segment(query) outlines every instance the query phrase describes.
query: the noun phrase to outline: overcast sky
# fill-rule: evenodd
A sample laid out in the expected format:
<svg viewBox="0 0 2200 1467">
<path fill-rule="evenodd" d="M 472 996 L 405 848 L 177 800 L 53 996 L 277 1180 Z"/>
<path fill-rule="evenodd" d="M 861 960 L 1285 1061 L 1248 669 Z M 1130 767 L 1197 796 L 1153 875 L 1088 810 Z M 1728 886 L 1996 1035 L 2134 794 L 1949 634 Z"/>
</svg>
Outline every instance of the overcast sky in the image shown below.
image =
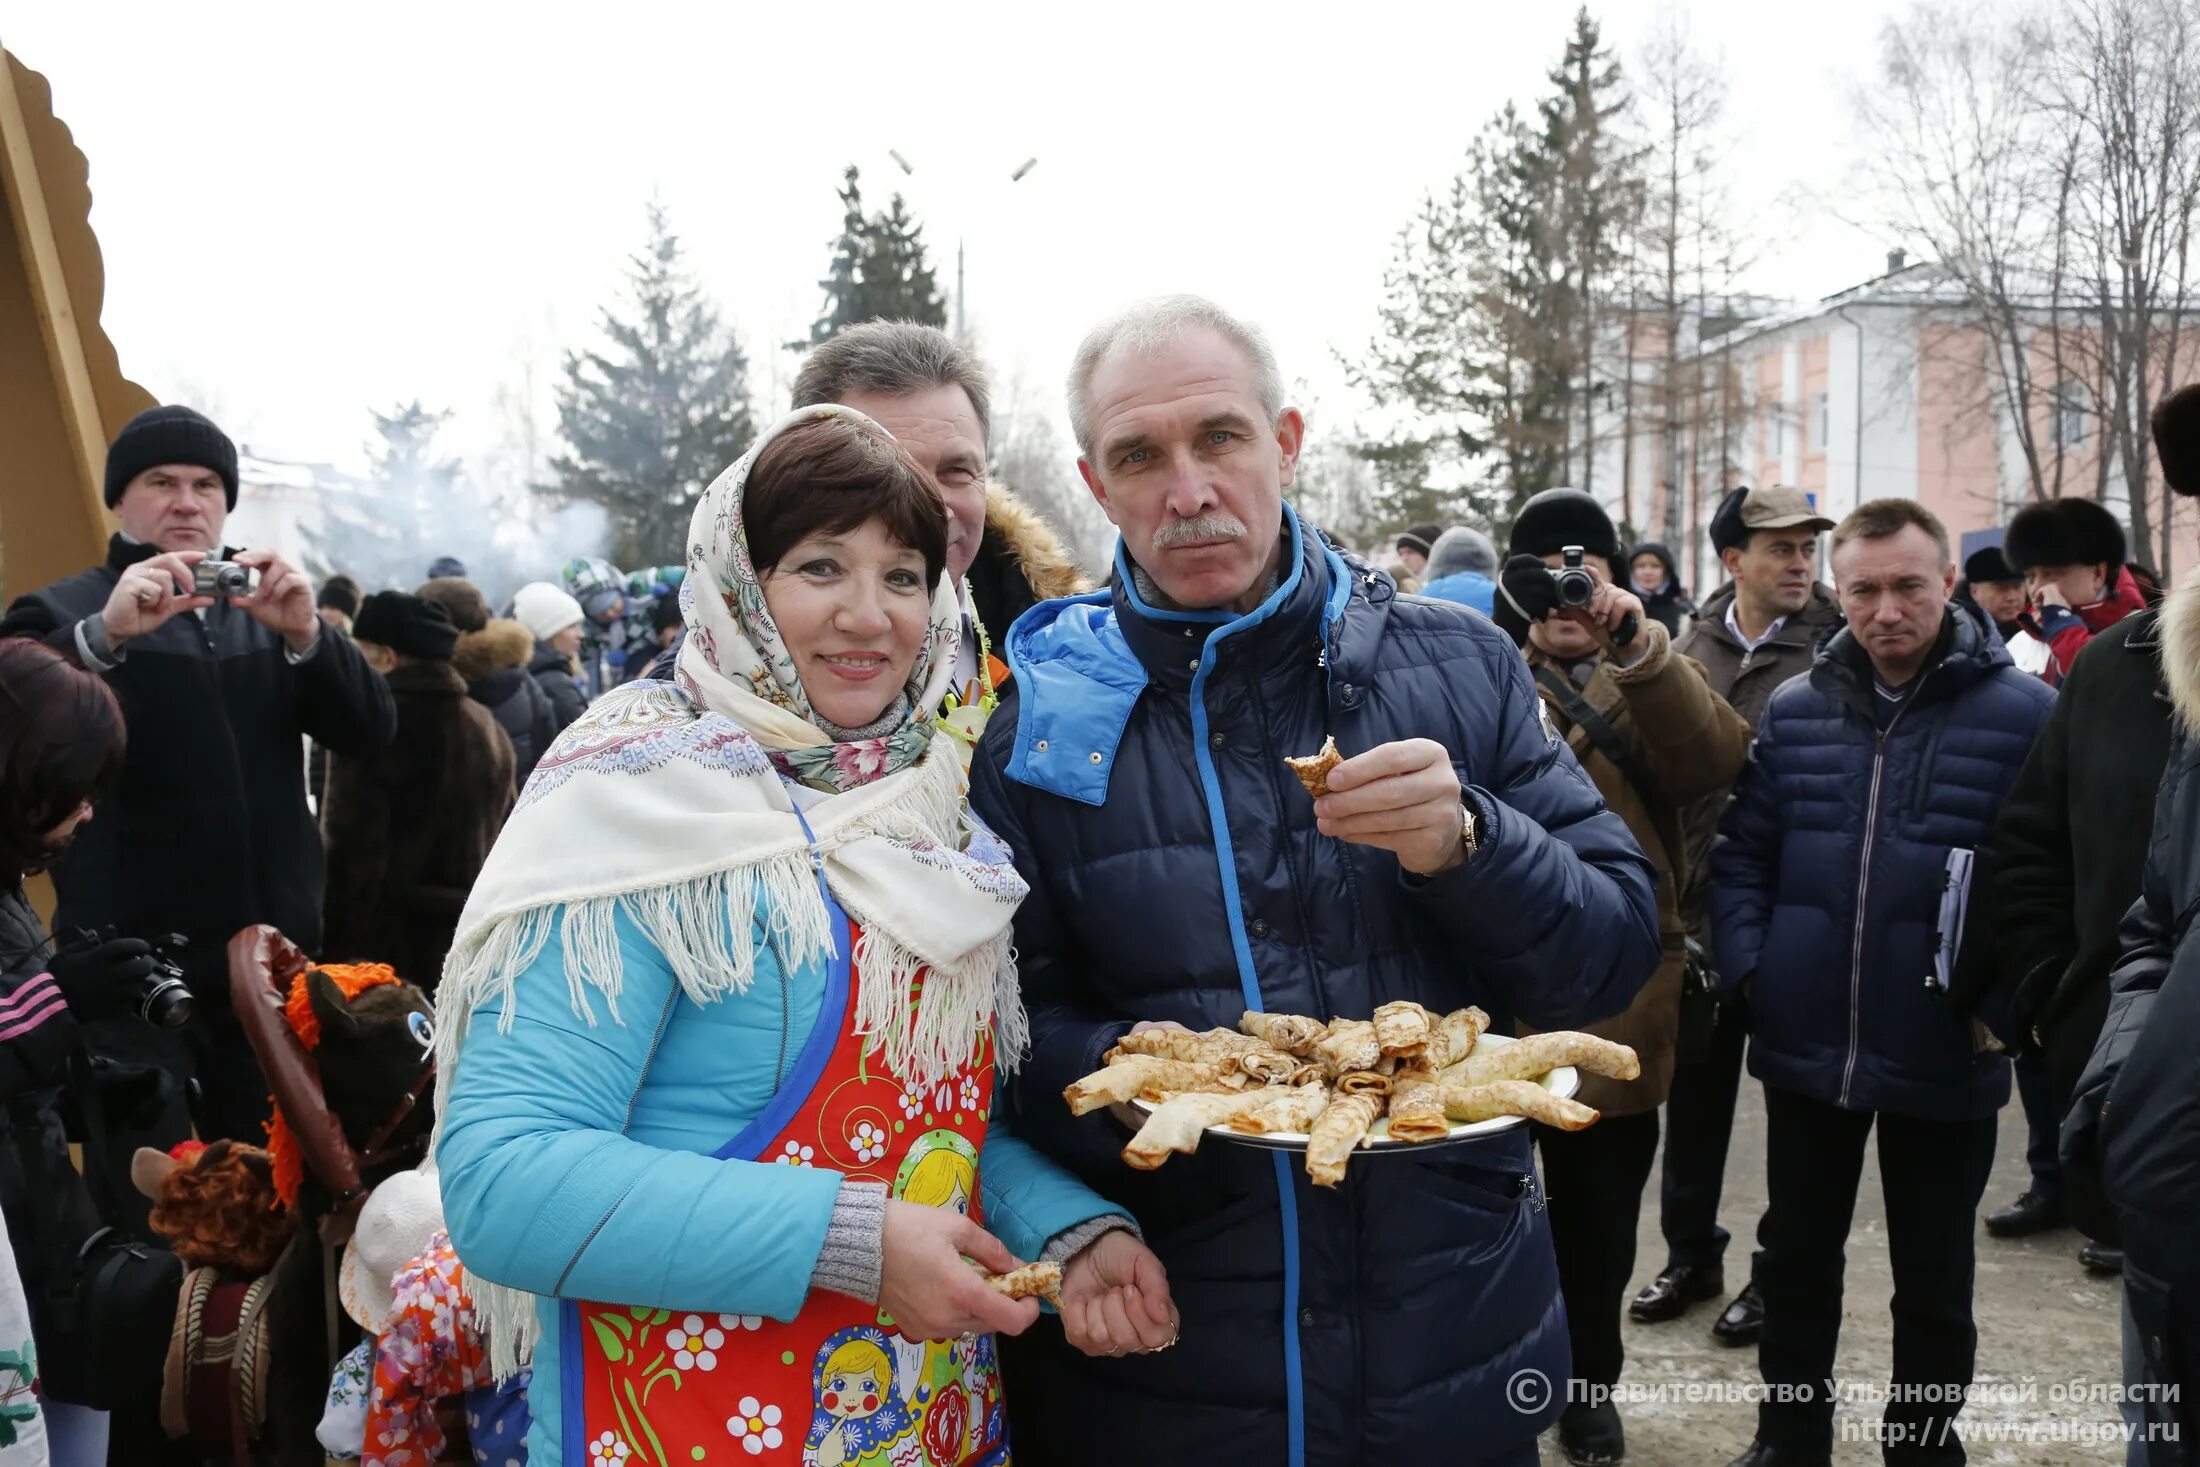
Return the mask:
<svg viewBox="0 0 2200 1467">
<path fill-rule="evenodd" d="M 1351 408 L 1331 351 L 1365 342 L 1393 234 L 1497 106 L 1539 95 L 1571 23 L 1563 4 L 1224 3 L 711 5 L 600 4 L 150 5 L 12 0 L 0 40 L 52 83 L 56 108 L 88 155 L 107 278 L 105 321 L 127 372 L 163 398 L 200 402 L 263 454 L 358 464 L 370 409 L 414 397 L 455 412 L 448 447 L 473 456 L 506 431 L 496 403 L 534 368 L 545 418 L 559 350 L 586 341 L 657 196 L 749 350 L 759 406 L 781 408 L 794 359 L 776 345 L 807 330 L 838 215 L 834 186 L 851 160 L 878 193 L 903 188 L 949 281 L 957 235 L 967 238 L 970 319 L 995 370 L 1055 404 L 1070 351 L 1091 321 L 1140 295 L 1200 291 L 1269 328 L 1288 375 L 1312 384 L 1318 432 Z M 1850 163 L 1848 90 L 1871 65 L 1886 0 L 1815 6 L 1696 0 L 1683 12 L 1729 75 L 1738 200 L 1779 242 L 1752 283 L 1777 293 L 1819 296 L 1879 272 L 1887 242 L 1834 220 Z M 1635 59 L 1659 12 L 1652 0 L 1615 0 L 1594 9 L 1623 62 Z"/>
</svg>

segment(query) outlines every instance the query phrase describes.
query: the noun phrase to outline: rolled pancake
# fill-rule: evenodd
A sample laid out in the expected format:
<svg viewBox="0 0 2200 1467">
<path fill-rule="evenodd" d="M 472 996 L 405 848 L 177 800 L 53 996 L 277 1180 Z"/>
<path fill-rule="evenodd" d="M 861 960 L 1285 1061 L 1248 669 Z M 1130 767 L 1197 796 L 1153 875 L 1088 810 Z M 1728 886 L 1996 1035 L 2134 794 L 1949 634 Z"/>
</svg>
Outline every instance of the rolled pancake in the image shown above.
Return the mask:
<svg viewBox="0 0 2200 1467">
<path fill-rule="evenodd" d="M 1278 1051 L 1304 1058 L 1314 1044 L 1327 1034 L 1326 1025 L 1306 1016 L 1248 1011 L 1240 1020 L 1239 1029 L 1246 1035 L 1258 1039 Z"/>
<path fill-rule="evenodd" d="M 1245 1075 L 1251 1084 L 1258 1086 L 1274 1086 L 1287 1084 L 1301 1067 L 1301 1062 L 1289 1055 L 1264 1047 L 1231 1056 L 1222 1063 L 1225 1071 L 1234 1068 Z"/>
<path fill-rule="evenodd" d="M 1123 1055 L 1141 1055 L 1194 1063 L 1220 1063 L 1232 1056 L 1265 1047 L 1260 1040 L 1231 1030 L 1218 1028 L 1196 1033 L 1176 1029 L 1157 1028 L 1123 1035 L 1117 1042 L 1116 1051 Z"/>
<path fill-rule="evenodd" d="M 1139 1170 L 1153 1170 L 1162 1164 L 1171 1152 L 1189 1154 L 1196 1151 L 1202 1133 L 1244 1103 L 1240 1095 L 1192 1093 L 1176 1096 L 1159 1104 L 1121 1152 L 1125 1163 Z"/>
<path fill-rule="evenodd" d="M 1150 1091 L 1165 1093 L 1228 1090 L 1242 1085 L 1244 1076 L 1224 1073 L 1218 1065 L 1179 1061 L 1150 1056 L 1128 1055 L 1065 1088 L 1064 1097 L 1074 1114 L 1081 1115 Z"/>
<path fill-rule="evenodd" d="M 1316 755 L 1292 758 L 1288 757 L 1284 760 L 1312 797 L 1318 799 L 1326 795 L 1328 774 L 1344 760 L 1336 745 L 1334 737 L 1330 735 Z"/>
<path fill-rule="evenodd" d="M 1238 1108 L 1225 1115 L 1219 1123 L 1244 1134 L 1263 1134 L 1309 1132 L 1332 1100 L 1326 1085 L 1316 1084 L 1294 1087 L 1273 1087 L 1244 1095 Z"/>
<path fill-rule="evenodd" d="M 1471 1086 L 1507 1081 L 1535 1079 L 1557 1068 L 1571 1066 L 1614 1079 L 1633 1080 L 1640 1075 L 1639 1059 L 1630 1047 L 1574 1030 L 1533 1034 L 1505 1046 L 1478 1047 L 1464 1062 L 1447 1068 L 1440 1077 L 1448 1083 Z"/>
<path fill-rule="evenodd" d="M 1339 1094 L 1333 1098 L 1313 1124 L 1307 1149 L 1307 1173 L 1316 1186 L 1332 1187 L 1342 1180 L 1351 1152 L 1363 1142 L 1370 1128 L 1383 1113 L 1384 1101 L 1372 1096 Z"/>
<path fill-rule="evenodd" d="M 1339 1077 L 1334 1087 L 1339 1095 L 1366 1095 L 1381 1099 L 1386 1098 L 1394 1092 L 1395 1076 L 1370 1070 L 1349 1072 Z"/>
<path fill-rule="evenodd" d="M 1468 1007 L 1451 1012 L 1438 1021 L 1419 1062 L 1428 1069 L 1440 1070 L 1464 1060 L 1471 1055 L 1489 1024 L 1489 1016 L 1477 1007 Z"/>
<path fill-rule="evenodd" d="M 1446 1114 L 1441 1085 L 1428 1073 L 1409 1070 L 1396 1077 L 1388 1111 L 1388 1133 L 1391 1138 L 1405 1143 L 1420 1143 L 1442 1139 L 1450 1134 L 1452 1126 Z"/>
<path fill-rule="evenodd" d="M 1600 1113 L 1574 1100 L 1561 1098 L 1530 1080 L 1506 1080 L 1474 1086 L 1440 1085 L 1445 1114 L 1451 1121 L 1471 1123 L 1506 1116 L 1519 1116 L 1567 1131 L 1578 1131 L 1592 1124 Z"/>
<path fill-rule="evenodd" d="M 1312 1046 L 1310 1057 L 1322 1065 L 1333 1076 L 1375 1068 L 1383 1056 L 1373 1025 L 1368 1021 L 1334 1020 L 1324 1037 Z"/>
<path fill-rule="evenodd" d="M 1395 1001 L 1376 1007 L 1372 1023 L 1382 1055 L 1404 1057 L 1420 1056 L 1430 1042 L 1436 1017 L 1417 1002 Z"/>
<path fill-rule="evenodd" d="M 1039 1297 L 1060 1308 L 1061 1304 L 1062 1266 L 1059 1262 L 1036 1262 L 1023 1265 L 1005 1274 L 992 1274 L 973 1260 L 967 1260 L 991 1289 L 1012 1300 Z"/>
</svg>

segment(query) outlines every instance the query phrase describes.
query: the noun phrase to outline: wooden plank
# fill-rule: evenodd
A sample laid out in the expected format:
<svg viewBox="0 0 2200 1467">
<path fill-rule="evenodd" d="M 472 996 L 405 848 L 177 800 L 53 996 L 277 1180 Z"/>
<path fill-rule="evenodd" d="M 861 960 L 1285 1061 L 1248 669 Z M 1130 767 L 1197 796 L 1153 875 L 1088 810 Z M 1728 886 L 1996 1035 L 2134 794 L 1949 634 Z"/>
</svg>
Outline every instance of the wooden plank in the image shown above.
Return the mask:
<svg viewBox="0 0 2200 1467">
<path fill-rule="evenodd" d="M 13 55 L 0 50 L 0 172 L 62 413 L 63 424 L 76 465 L 79 489 L 92 506 L 102 506 L 106 432 L 100 416 L 81 330 L 71 298 L 17 83 L 17 62 Z"/>
</svg>

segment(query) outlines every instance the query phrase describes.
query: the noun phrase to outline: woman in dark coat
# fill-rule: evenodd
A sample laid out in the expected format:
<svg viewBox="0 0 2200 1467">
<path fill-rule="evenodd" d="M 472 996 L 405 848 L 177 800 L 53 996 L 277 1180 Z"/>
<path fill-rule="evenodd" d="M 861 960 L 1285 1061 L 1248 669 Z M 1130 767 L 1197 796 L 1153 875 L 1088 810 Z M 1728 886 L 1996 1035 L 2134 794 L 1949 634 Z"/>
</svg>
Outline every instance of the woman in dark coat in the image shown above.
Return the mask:
<svg viewBox="0 0 2200 1467">
<path fill-rule="evenodd" d="M 460 634 L 450 662 L 467 686 L 469 695 L 491 713 L 512 743 L 516 762 L 515 783 L 522 786 L 562 725 L 557 721 L 548 693 L 528 669 L 535 652 L 533 637 L 517 621 L 489 618 L 486 600 L 470 581 L 446 576 L 425 582 L 418 594 L 442 606 Z"/>
<path fill-rule="evenodd" d="M 68 1260 L 101 1222 L 71 1161 L 63 1115 L 67 1061 L 79 1048 L 80 1023 L 130 1012 L 134 993 L 155 965 L 145 941 L 85 934 L 54 947 L 23 892 L 23 879 L 50 864 L 91 816 L 90 796 L 120 773 L 125 743 L 122 712 L 105 683 L 34 640 L 7 640 L 0 647 L 0 836 L 0 1081 L 7 1122 L 0 1134 L 0 1203 L 32 1321 L 49 1440 L 56 1463 L 96 1462 L 105 1458 L 106 1414 L 66 1403 L 90 1385 L 80 1353 L 54 1329 L 53 1297 L 70 1286 Z"/>
<path fill-rule="evenodd" d="M 511 742 L 488 711 L 472 699 L 450 660 L 458 635 L 443 608 L 419 597 L 381 591 L 364 603 L 355 627 L 355 641 L 388 680 L 398 711 L 397 736 L 386 749 L 368 758 L 333 756 L 324 816 L 329 866 L 323 955 L 332 961 L 384 961 L 425 991 L 433 993 L 464 901 L 514 803 L 514 756 Z"/>
<path fill-rule="evenodd" d="M 537 581 L 521 588 L 515 597 L 512 615 L 534 639 L 534 654 L 527 669 L 552 702 L 554 732 L 560 732 L 582 714 L 588 701 L 579 680 L 576 657 L 583 635 L 583 610 L 574 598 L 554 585 Z"/>
<path fill-rule="evenodd" d="M 1663 625 L 1671 636 L 1679 636 L 1687 619 L 1696 615 L 1697 607 L 1687 596 L 1672 555 L 1662 543 L 1646 541 L 1638 544 L 1628 553 L 1629 581 L 1649 617 Z"/>
</svg>

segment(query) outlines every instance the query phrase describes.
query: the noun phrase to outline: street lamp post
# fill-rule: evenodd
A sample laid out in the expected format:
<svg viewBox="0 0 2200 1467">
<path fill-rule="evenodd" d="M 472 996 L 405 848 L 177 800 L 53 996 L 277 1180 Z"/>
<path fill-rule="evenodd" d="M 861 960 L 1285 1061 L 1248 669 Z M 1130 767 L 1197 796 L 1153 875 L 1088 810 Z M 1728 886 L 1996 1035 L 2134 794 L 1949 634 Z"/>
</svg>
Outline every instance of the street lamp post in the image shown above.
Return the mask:
<svg viewBox="0 0 2200 1467">
<path fill-rule="evenodd" d="M 966 314 L 965 231 L 958 230 L 956 269 L 956 288 L 954 334 L 958 341 L 966 340 Z M 1031 172 L 1038 162 L 1037 156 L 1030 156 L 1012 170 L 1008 177 L 1010 186 L 1018 183 Z M 913 177 L 917 171 L 912 162 L 897 149 L 887 149 L 887 155 L 906 176 Z"/>
</svg>

